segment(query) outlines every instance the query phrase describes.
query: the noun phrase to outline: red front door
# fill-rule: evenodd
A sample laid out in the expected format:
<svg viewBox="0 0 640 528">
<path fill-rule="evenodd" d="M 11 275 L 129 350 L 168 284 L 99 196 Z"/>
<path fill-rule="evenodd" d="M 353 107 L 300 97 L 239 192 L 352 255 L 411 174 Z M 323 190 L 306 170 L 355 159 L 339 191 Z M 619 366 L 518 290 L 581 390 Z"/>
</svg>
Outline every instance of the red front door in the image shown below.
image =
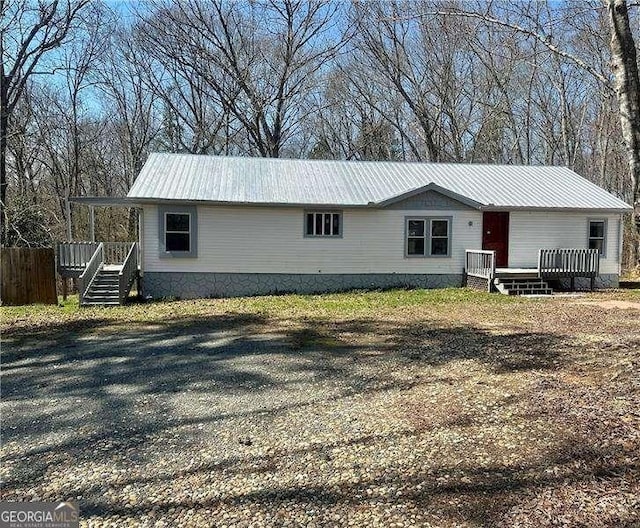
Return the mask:
<svg viewBox="0 0 640 528">
<path fill-rule="evenodd" d="M 508 261 L 509 220 L 509 212 L 483 212 L 483 227 L 482 250 L 494 250 L 496 253 L 496 267 L 508 267 Z"/>
</svg>

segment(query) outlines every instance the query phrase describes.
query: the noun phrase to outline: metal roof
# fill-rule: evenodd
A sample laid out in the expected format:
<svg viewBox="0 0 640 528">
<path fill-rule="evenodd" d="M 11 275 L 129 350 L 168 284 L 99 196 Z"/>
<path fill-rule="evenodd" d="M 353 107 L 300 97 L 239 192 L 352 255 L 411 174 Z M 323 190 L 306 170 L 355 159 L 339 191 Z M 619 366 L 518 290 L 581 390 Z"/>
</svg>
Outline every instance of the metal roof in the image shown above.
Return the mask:
<svg viewBox="0 0 640 528">
<path fill-rule="evenodd" d="M 357 207 L 362 206 L 383 206 L 423 190 L 434 189 L 481 209 L 549 209 L 631 211 L 629 205 L 565 167 L 398 162 L 307 160 L 152 153 L 128 194 L 128 199 L 148 201 L 198 201 L 233 204 L 288 205 Z"/>
</svg>

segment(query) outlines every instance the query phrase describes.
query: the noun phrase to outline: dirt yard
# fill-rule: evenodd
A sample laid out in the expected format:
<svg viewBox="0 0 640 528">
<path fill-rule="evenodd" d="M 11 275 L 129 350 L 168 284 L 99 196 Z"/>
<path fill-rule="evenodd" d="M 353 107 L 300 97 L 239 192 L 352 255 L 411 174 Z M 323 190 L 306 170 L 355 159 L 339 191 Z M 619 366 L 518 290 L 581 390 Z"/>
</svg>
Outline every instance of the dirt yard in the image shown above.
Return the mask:
<svg viewBox="0 0 640 528">
<path fill-rule="evenodd" d="M 599 293 L 554 299 L 517 299 L 462 290 L 438 290 L 171 302 L 106 309 L 79 309 L 72 304 L 61 307 L 2 308 L 2 500 L 77 500 L 84 526 L 389 527 L 397 526 L 450 527 L 639 526 L 640 518 L 640 292 Z"/>
</svg>

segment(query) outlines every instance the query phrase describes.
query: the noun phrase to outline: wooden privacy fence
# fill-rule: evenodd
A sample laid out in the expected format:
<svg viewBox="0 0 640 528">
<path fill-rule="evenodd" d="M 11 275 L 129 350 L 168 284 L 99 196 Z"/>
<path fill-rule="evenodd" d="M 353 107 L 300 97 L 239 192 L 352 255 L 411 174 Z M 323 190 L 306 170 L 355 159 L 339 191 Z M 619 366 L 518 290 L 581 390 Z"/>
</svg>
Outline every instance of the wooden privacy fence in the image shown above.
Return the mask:
<svg viewBox="0 0 640 528">
<path fill-rule="evenodd" d="M 0 252 L 1 282 L 1 299 L 3 305 L 21 305 L 38 303 L 49 304 L 56 304 L 57 300 L 55 276 L 55 257 L 53 248 L 1 248 Z"/>
</svg>

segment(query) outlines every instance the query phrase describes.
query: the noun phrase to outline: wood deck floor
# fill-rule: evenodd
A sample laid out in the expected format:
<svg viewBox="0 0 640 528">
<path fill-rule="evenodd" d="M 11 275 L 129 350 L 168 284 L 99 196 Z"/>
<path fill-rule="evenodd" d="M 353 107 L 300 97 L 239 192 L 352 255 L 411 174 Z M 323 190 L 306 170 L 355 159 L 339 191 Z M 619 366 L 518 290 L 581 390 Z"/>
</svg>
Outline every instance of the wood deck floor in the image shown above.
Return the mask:
<svg viewBox="0 0 640 528">
<path fill-rule="evenodd" d="M 495 278 L 512 279 L 531 279 L 538 278 L 539 276 L 537 268 L 496 268 L 495 273 Z"/>
</svg>

